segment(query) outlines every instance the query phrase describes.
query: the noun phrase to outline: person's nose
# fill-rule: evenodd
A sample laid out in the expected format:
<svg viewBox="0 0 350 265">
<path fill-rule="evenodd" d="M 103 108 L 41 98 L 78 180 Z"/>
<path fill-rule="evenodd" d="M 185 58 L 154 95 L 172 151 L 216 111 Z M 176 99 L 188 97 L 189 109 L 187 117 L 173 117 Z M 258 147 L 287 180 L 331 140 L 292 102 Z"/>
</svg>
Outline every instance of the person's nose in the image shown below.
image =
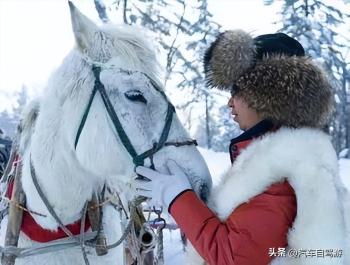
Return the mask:
<svg viewBox="0 0 350 265">
<path fill-rule="evenodd" d="M 231 108 L 234 108 L 234 98 L 232 97 L 231 96 L 228 102 L 228 106 Z"/>
</svg>

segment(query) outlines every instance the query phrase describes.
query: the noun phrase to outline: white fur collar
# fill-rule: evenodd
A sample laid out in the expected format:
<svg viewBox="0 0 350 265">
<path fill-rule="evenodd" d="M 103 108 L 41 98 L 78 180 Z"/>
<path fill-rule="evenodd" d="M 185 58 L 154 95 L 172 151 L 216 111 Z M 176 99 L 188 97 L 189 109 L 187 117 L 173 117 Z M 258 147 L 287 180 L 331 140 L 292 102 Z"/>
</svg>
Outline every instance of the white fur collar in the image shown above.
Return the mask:
<svg viewBox="0 0 350 265">
<path fill-rule="evenodd" d="M 226 219 L 236 207 L 263 192 L 272 184 L 287 179 L 295 191 L 297 198 L 297 216 L 288 236 L 288 244 L 290 248 L 305 249 L 320 249 L 333 248 L 344 249 L 344 224 L 338 196 L 339 183 L 337 158 L 329 137 L 324 133 L 318 130 L 305 128 L 297 129 L 282 128 L 276 132 L 270 133 L 254 141 L 240 154 L 232 167 L 223 177 L 221 182 L 213 191 L 209 205 L 218 215 L 222 220 Z M 316 263 L 309 264 L 333 264 L 333 262 L 340 262 L 340 258 L 334 258 L 331 263 L 329 259 L 322 261 L 318 258 Z M 286 261 L 286 264 L 293 264 Z"/>
</svg>

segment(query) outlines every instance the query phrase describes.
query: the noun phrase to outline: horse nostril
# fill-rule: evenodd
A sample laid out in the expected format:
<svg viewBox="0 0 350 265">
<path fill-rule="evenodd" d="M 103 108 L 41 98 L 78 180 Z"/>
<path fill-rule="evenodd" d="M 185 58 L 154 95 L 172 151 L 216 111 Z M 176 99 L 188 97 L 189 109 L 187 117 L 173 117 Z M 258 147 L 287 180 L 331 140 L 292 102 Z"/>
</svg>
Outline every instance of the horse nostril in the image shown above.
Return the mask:
<svg viewBox="0 0 350 265">
<path fill-rule="evenodd" d="M 199 194 L 200 198 L 205 202 L 207 202 L 209 196 L 209 192 L 210 192 L 209 188 L 207 184 L 202 184 L 200 187 Z"/>
</svg>

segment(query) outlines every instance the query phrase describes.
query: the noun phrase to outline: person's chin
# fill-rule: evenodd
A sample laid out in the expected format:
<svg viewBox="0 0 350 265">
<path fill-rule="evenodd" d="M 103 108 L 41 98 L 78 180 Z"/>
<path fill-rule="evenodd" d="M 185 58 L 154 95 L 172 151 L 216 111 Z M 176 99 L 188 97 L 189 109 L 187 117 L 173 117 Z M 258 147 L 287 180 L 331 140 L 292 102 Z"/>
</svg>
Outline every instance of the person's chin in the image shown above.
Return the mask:
<svg viewBox="0 0 350 265">
<path fill-rule="evenodd" d="M 233 116 L 233 120 L 236 124 L 237 122 L 237 124 L 241 130 L 245 130 L 242 125 L 240 121 L 239 120 L 238 116 L 236 115 L 231 115 Z"/>
<path fill-rule="evenodd" d="M 241 123 L 238 116 L 236 115 L 234 115 L 233 119 L 241 128 Z"/>
</svg>

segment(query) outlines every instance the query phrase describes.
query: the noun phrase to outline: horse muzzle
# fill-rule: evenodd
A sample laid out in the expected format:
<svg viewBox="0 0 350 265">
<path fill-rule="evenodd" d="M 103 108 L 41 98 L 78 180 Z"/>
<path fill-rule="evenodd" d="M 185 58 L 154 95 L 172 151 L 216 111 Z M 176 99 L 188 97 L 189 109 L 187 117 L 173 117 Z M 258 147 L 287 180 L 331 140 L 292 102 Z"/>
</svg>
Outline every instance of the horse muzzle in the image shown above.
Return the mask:
<svg viewBox="0 0 350 265">
<path fill-rule="evenodd" d="M 211 183 L 208 183 L 203 180 L 199 180 L 192 184 L 194 190 L 200 198 L 202 201 L 207 202 L 210 194 L 211 187 Z"/>
</svg>

